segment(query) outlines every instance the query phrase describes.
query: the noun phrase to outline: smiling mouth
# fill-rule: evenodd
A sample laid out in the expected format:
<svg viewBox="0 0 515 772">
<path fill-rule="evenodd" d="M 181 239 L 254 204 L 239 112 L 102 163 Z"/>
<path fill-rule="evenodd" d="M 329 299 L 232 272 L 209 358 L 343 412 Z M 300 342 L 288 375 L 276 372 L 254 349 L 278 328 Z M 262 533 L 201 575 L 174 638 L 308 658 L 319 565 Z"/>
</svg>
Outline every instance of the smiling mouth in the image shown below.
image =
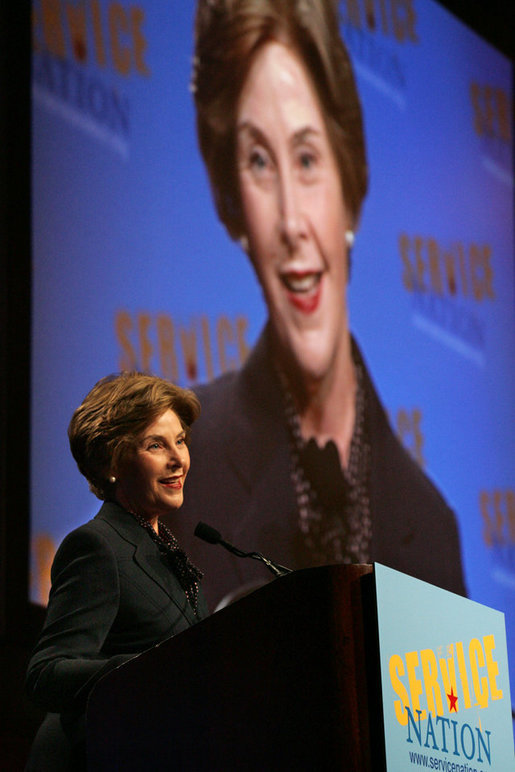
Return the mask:
<svg viewBox="0 0 515 772">
<path fill-rule="evenodd" d="M 176 478 L 164 478 L 160 480 L 160 483 L 165 486 L 178 489 L 182 488 L 182 480 L 181 476 Z"/>
<path fill-rule="evenodd" d="M 280 275 L 280 279 L 287 292 L 288 297 L 291 304 L 295 309 L 303 314 L 310 314 L 317 310 L 320 302 L 321 294 L 321 282 L 323 271 L 307 271 L 305 272 L 287 272 Z"/>
</svg>

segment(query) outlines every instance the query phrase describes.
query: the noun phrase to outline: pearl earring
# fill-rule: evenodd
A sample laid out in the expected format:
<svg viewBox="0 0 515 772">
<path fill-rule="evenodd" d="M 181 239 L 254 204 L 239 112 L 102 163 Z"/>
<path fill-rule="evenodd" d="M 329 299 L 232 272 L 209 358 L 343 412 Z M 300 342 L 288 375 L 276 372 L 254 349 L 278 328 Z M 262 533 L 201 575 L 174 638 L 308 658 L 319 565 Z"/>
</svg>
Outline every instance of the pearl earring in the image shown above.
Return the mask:
<svg viewBox="0 0 515 772">
<path fill-rule="evenodd" d="M 347 246 L 350 248 L 354 245 L 355 237 L 355 233 L 351 230 L 347 230 L 345 233 L 345 238 Z"/>
<path fill-rule="evenodd" d="M 108 482 L 111 484 L 117 483 L 116 482 L 116 477 L 112 475 L 108 478 Z"/>
</svg>

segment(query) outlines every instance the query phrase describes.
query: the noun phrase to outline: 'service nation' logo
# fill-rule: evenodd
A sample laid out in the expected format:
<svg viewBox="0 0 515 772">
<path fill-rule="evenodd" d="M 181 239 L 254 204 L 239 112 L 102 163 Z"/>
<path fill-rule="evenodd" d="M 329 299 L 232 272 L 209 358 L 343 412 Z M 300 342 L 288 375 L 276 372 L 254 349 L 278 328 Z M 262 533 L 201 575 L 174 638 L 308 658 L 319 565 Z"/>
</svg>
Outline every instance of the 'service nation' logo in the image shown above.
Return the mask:
<svg viewBox="0 0 515 772">
<path fill-rule="evenodd" d="M 513 100 L 507 90 L 491 83 L 472 81 L 469 91 L 471 110 L 471 118 L 474 131 L 479 141 L 481 150 L 480 157 L 484 168 L 494 177 L 509 187 L 513 188 L 513 167 L 512 163 L 513 143 Z"/>
<path fill-rule="evenodd" d="M 485 317 L 477 311 L 482 305 L 494 302 L 496 298 L 494 265 L 491 246 L 486 243 L 466 243 L 459 241 L 448 244 L 441 243 L 435 237 L 403 232 L 399 235 L 398 245 L 402 268 L 401 279 L 404 289 L 411 294 L 413 310 L 413 325 L 483 367 L 486 345 Z"/>
<path fill-rule="evenodd" d="M 406 729 L 406 741 L 409 745 L 447 754 L 455 761 L 462 763 L 474 760 L 480 763 L 492 764 L 492 731 L 485 726 L 478 715 L 492 703 L 504 698 L 503 691 L 499 682 L 499 666 L 496 657 L 496 643 L 494 634 L 488 634 L 481 637 L 451 643 L 436 650 L 430 648 L 394 654 L 389 658 L 389 674 L 391 686 L 396 696 L 393 706 L 397 722 Z M 462 717 L 463 711 L 467 711 L 465 721 Z"/>
<path fill-rule="evenodd" d="M 125 6 L 118 2 L 102 4 L 97 0 L 75 4 L 61 0 L 41 0 L 33 4 L 33 94 L 38 103 L 107 145 L 124 157 L 128 155 L 128 143 L 130 136 L 130 102 L 123 85 L 132 77 L 148 78 L 151 74 L 147 61 L 147 41 L 144 30 L 145 10 L 137 5 Z"/>
<path fill-rule="evenodd" d="M 414 0 L 356 0 L 344 0 L 340 5 L 340 16 L 343 27 L 343 36 L 351 54 L 357 74 L 403 111 L 406 105 L 406 86 L 407 80 L 404 64 L 400 56 L 401 49 L 408 45 L 418 44 L 417 17 Z"/>
</svg>

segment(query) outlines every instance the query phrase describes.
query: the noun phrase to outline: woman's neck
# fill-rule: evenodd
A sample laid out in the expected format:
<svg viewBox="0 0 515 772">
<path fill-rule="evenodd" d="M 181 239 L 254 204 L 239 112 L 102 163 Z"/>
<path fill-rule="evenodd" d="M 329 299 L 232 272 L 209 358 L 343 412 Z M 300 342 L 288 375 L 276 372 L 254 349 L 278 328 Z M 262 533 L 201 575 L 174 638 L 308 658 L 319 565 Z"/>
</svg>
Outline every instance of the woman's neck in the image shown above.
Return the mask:
<svg viewBox="0 0 515 772">
<path fill-rule="evenodd" d="M 347 467 L 350 453 L 350 447 L 354 429 L 357 381 L 354 363 L 352 358 L 350 334 L 343 337 L 341 347 L 331 367 L 320 379 L 307 379 L 304 374 L 288 375 L 289 386 L 298 411 L 302 437 L 306 440 L 313 437 L 322 448 L 329 440 L 333 440 L 337 446 L 342 467 Z"/>
<path fill-rule="evenodd" d="M 133 515 L 137 515 L 147 521 L 156 532 L 159 533 L 158 515 L 148 515 L 144 513 L 138 511 L 138 509 L 125 497 L 120 492 L 115 496 L 115 500 L 128 512 Z"/>
</svg>

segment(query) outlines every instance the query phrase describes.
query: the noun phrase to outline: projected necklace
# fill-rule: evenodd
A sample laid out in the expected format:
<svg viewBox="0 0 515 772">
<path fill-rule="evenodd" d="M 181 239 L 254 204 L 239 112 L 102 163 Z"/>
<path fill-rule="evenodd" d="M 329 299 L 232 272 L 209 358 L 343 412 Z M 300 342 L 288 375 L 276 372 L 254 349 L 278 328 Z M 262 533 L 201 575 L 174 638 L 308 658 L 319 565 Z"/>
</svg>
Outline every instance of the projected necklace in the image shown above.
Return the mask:
<svg viewBox="0 0 515 772">
<path fill-rule="evenodd" d="M 319 565 L 345 562 L 367 563 L 370 559 L 371 525 L 369 491 L 370 457 L 370 445 L 366 423 L 366 411 L 363 368 L 360 363 L 355 361 L 357 387 L 356 394 L 356 415 L 347 469 L 342 469 L 337 448 L 332 439 L 321 449 L 313 437 L 306 442 L 302 437 L 299 418 L 285 373 L 277 369 L 282 389 L 285 414 L 290 437 L 291 477 L 295 492 L 299 519 L 298 523 L 303 547 L 302 564 Z"/>
</svg>

